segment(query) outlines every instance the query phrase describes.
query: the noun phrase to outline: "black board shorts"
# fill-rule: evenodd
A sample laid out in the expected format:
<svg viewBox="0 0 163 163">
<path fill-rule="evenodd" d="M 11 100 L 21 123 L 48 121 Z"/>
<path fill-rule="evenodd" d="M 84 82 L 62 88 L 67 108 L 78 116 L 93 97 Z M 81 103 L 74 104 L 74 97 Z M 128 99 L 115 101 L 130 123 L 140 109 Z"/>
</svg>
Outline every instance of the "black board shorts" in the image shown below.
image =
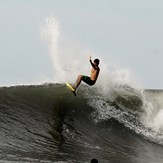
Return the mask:
<svg viewBox="0 0 163 163">
<path fill-rule="evenodd" d="M 95 84 L 95 81 L 91 80 L 90 77 L 83 75 L 82 77 L 82 81 L 84 81 L 86 83 L 91 86 Z"/>
</svg>

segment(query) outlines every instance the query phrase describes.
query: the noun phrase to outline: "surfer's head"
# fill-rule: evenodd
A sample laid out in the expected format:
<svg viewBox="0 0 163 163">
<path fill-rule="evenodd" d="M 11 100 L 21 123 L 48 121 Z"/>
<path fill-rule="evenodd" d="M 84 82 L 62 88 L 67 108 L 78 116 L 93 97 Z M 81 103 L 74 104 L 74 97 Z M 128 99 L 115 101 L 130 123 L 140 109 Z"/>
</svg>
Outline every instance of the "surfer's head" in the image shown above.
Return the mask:
<svg viewBox="0 0 163 163">
<path fill-rule="evenodd" d="M 97 159 L 93 159 L 92 158 L 91 163 L 98 163 L 98 160 Z"/>
<path fill-rule="evenodd" d="M 96 65 L 99 65 L 100 60 L 99 59 L 95 59 L 94 62 Z"/>
</svg>

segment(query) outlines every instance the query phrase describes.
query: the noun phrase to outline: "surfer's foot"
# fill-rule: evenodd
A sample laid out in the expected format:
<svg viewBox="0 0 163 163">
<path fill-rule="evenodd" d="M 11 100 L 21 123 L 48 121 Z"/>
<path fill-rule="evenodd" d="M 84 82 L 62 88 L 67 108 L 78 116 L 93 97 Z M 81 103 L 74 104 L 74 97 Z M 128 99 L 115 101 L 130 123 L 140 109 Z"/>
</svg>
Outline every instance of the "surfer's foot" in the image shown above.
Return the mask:
<svg viewBox="0 0 163 163">
<path fill-rule="evenodd" d="M 74 91 L 71 92 L 75 95 L 73 96 L 76 96 L 76 92 Z"/>
</svg>

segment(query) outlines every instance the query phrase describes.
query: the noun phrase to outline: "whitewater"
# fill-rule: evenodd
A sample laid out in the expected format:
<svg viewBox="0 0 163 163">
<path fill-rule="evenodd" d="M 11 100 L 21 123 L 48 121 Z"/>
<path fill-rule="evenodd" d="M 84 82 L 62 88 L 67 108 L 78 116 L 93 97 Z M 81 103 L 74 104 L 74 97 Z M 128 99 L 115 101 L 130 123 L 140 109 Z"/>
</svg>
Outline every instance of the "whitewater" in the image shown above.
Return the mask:
<svg viewBox="0 0 163 163">
<path fill-rule="evenodd" d="M 45 19 L 41 27 L 40 32 L 43 40 L 47 46 L 48 52 L 54 67 L 54 79 L 52 79 L 52 83 L 48 83 L 39 85 L 27 85 L 4 87 L 0 87 L 0 145 L 0 162 L 67 162 L 78 163 L 89 162 L 93 158 L 99 159 L 99 162 L 112 163 L 163 163 L 163 90 L 141 89 L 133 76 L 132 71 L 116 67 L 111 69 L 103 59 L 97 56 L 101 61 L 101 70 L 99 78 L 95 86 L 90 87 L 83 83 L 79 88 L 77 97 L 75 97 L 66 89 L 65 82 L 69 82 L 73 83 L 79 73 L 89 75 L 90 67 L 88 60 L 88 54 L 79 48 L 72 48 L 70 44 L 66 45 L 65 41 L 62 35 L 59 22 L 55 17 L 52 16 Z"/>
</svg>

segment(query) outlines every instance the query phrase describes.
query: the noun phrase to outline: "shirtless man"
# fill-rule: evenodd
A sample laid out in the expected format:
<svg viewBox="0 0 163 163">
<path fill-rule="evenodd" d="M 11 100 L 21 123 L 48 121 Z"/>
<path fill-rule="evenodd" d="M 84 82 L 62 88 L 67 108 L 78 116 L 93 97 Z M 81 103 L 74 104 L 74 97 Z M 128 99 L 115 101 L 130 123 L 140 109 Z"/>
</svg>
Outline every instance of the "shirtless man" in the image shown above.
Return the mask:
<svg viewBox="0 0 163 163">
<path fill-rule="evenodd" d="M 100 61 L 98 60 L 100 59 L 95 59 L 93 63 L 90 55 L 90 61 L 92 68 L 91 72 L 90 77 L 83 75 L 79 75 L 76 81 L 76 83 L 74 87 L 74 91 L 75 89 L 74 94 L 75 92 L 79 85 L 80 85 L 81 81 L 83 81 L 89 85 L 91 86 L 95 84 L 99 74 L 100 70 L 99 66 L 98 66 Z"/>
</svg>

